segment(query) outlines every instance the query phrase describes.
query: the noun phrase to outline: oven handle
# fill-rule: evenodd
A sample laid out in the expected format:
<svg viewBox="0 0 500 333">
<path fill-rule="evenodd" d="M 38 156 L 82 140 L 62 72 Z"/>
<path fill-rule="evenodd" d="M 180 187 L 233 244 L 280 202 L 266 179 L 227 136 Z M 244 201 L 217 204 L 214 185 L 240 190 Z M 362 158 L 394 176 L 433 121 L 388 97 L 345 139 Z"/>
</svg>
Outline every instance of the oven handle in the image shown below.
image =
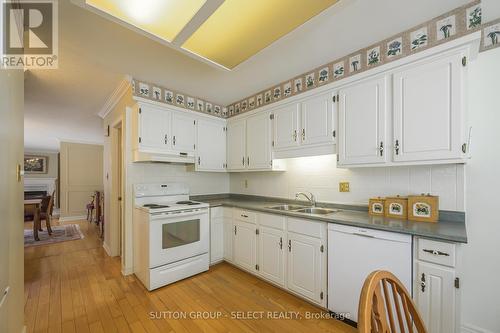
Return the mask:
<svg viewBox="0 0 500 333">
<path fill-rule="evenodd" d="M 155 220 L 167 218 L 173 217 L 171 218 L 190 216 L 196 215 L 200 215 L 205 213 L 209 210 L 205 208 L 203 209 L 197 209 L 188 211 L 170 212 L 152 213 L 151 216 L 151 220 Z"/>
</svg>

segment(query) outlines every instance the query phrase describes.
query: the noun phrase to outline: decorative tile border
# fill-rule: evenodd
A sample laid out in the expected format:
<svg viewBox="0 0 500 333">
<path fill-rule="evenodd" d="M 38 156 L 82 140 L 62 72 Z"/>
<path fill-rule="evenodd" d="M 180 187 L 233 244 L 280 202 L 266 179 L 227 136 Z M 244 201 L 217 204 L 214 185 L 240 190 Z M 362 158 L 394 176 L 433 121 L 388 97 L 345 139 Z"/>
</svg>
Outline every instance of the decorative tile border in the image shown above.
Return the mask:
<svg viewBox="0 0 500 333">
<path fill-rule="evenodd" d="M 133 79 L 131 80 L 132 92 L 134 96 L 140 97 L 170 105 L 173 105 L 184 109 L 203 113 L 222 118 L 226 118 L 228 115 L 227 107 L 221 106 L 196 97 L 191 96 L 157 85 Z"/>
<path fill-rule="evenodd" d="M 301 75 L 283 82 L 276 86 L 269 88 L 228 106 L 228 118 L 289 97 L 370 69 L 410 55 L 477 31 L 482 29 L 483 35 L 481 46 L 481 52 L 500 46 L 500 19 L 482 25 L 482 15 L 481 0 L 476 0 L 446 13 L 424 23 L 365 48 L 312 70 Z M 250 100 L 256 100 L 256 103 L 249 103 Z"/>
</svg>

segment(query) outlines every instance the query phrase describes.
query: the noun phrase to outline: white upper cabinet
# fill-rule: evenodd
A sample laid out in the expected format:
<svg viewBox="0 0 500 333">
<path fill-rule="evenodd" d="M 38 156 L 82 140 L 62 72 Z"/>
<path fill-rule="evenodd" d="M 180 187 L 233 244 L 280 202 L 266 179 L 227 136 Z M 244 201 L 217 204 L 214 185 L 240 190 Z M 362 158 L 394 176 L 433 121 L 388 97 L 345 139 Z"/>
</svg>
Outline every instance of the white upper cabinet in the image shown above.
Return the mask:
<svg viewBox="0 0 500 333">
<path fill-rule="evenodd" d="M 173 150 L 183 153 L 194 152 L 195 148 L 196 130 L 196 121 L 194 116 L 189 113 L 185 112 L 174 112 L 172 115 L 172 146 Z"/>
<path fill-rule="evenodd" d="M 246 141 L 247 155 L 246 162 L 247 168 L 252 170 L 261 169 L 267 169 L 271 167 L 272 163 L 270 118 L 268 113 L 258 113 L 248 118 L 246 122 L 247 129 L 246 130 Z"/>
<path fill-rule="evenodd" d="M 297 147 L 300 143 L 299 138 L 299 127 L 298 129 L 300 107 L 300 103 L 293 103 L 280 108 L 273 111 L 273 121 L 274 143 L 274 149 L 277 150 L 285 148 Z"/>
<path fill-rule="evenodd" d="M 246 119 L 239 119 L 241 120 L 232 121 L 228 122 L 227 127 L 227 168 L 230 170 L 245 170 L 246 164 Z"/>
<path fill-rule="evenodd" d="M 463 78 L 465 68 L 462 64 L 462 53 L 457 53 L 451 56 L 443 57 L 409 66 L 403 70 L 396 72 L 393 77 L 394 87 L 393 97 L 394 101 L 394 133 L 393 144 L 394 152 L 393 157 L 394 161 L 421 161 L 453 159 L 462 158 L 463 132 Z"/>
<path fill-rule="evenodd" d="M 139 147 L 143 149 L 154 150 L 159 150 L 170 149 L 171 145 L 171 121 L 172 113 L 168 110 L 162 108 L 149 105 L 139 105 L 138 126 L 138 136 L 139 134 L 138 143 Z"/>
<path fill-rule="evenodd" d="M 339 165 L 371 164 L 384 163 L 386 160 L 386 123 L 387 105 L 386 101 L 387 81 L 385 76 L 364 80 L 339 90 L 338 113 L 339 111 L 339 138 L 338 151 Z"/>
<path fill-rule="evenodd" d="M 334 132 L 333 124 L 334 120 L 333 107 L 333 93 L 326 93 L 309 98 L 301 103 L 301 145 L 310 145 L 326 143 L 334 144 Z"/>
<path fill-rule="evenodd" d="M 334 94 L 331 90 L 327 92 L 310 96 L 296 102 L 275 109 L 271 111 L 273 122 L 273 150 L 276 158 L 283 158 L 330 154 L 335 153 L 335 143 L 336 129 L 335 131 L 336 119 L 334 110 L 333 99 Z"/>
<path fill-rule="evenodd" d="M 226 159 L 226 125 L 224 120 L 212 119 L 203 117 L 197 120 L 197 126 L 196 163 L 196 171 L 225 171 Z"/>
</svg>

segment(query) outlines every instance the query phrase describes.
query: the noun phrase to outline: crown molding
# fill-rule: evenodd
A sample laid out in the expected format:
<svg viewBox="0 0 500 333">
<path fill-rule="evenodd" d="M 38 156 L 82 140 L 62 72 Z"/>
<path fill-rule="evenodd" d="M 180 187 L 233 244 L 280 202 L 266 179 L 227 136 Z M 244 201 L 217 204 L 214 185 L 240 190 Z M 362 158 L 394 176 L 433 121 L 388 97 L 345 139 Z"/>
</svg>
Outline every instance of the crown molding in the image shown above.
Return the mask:
<svg viewBox="0 0 500 333">
<path fill-rule="evenodd" d="M 104 119 L 113 109 L 119 101 L 124 95 L 131 86 L 132 76 L 126 75 L 119 83 L 115 89 L 108 98 L 101 109 L 97 114 L 100 118 Z"/>
</svg>

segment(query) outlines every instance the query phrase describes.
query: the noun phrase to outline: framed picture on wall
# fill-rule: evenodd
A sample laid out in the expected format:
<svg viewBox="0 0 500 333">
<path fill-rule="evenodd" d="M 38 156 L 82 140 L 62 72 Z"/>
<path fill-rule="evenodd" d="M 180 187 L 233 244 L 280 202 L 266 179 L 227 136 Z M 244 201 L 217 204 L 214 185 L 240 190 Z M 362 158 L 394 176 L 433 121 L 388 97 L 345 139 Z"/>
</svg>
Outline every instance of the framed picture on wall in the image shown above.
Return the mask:
<svg viewBox="0 0 500 333">
<path fill-rule="evenodd" d="M 46 174 L 47 172 L 47 165 L 48 157 L 46 156 L 24 155 L 24 170 L 26 174 Z"/>
</svg>

